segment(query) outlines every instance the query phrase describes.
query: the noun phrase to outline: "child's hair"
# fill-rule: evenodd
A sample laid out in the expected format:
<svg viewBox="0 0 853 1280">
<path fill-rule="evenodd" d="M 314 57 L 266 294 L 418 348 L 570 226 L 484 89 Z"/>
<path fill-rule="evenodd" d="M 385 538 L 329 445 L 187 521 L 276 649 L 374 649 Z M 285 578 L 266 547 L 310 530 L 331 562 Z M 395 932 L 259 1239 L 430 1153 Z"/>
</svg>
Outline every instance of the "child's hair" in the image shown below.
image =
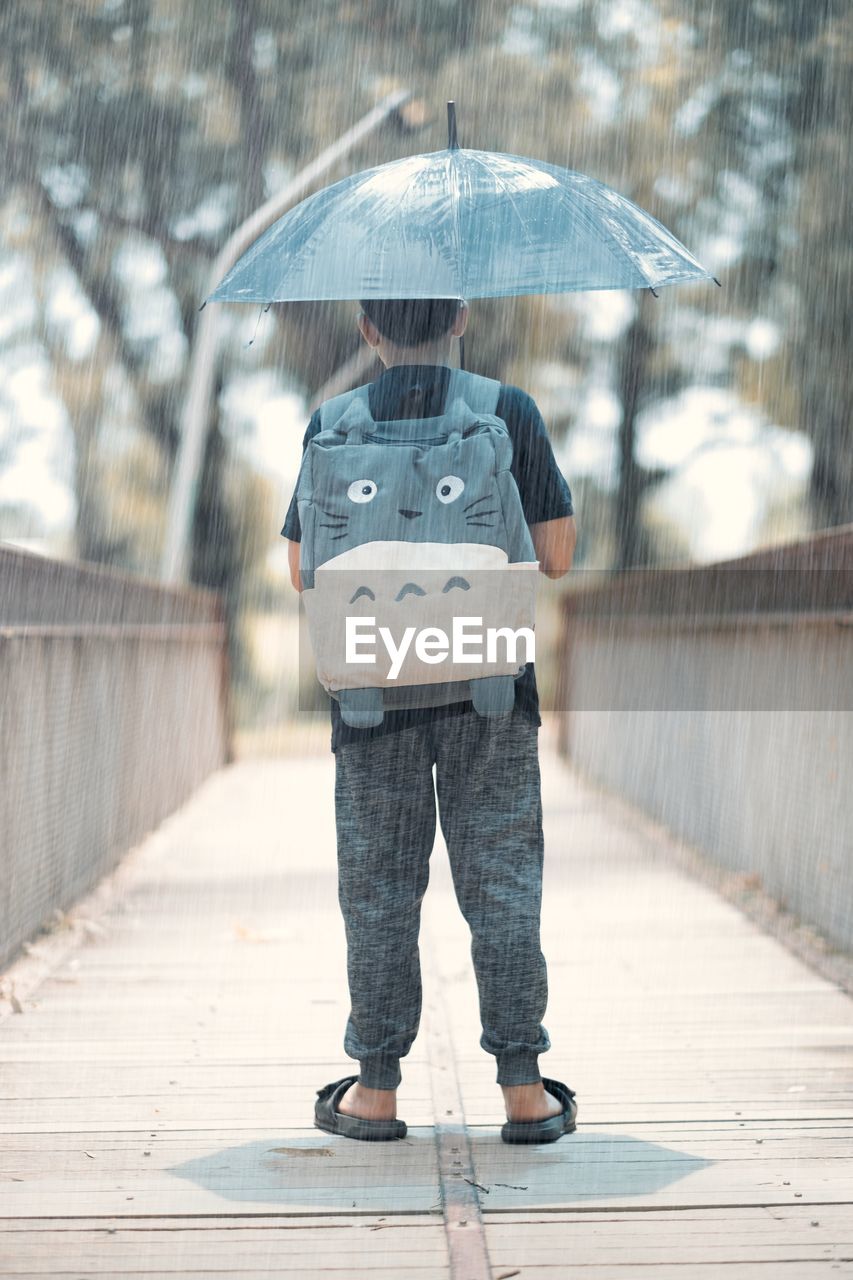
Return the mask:
<svg viewBox="0 0 853 1280">
<path fill-rule="evenodd" d="M 447 333 L 455 320 L 461 299 L 379 299 L 362 300 L 360 304 L 363 311 L 383 336 L 401 347 L 413 347 L 437 338 Z"/>
</svg>

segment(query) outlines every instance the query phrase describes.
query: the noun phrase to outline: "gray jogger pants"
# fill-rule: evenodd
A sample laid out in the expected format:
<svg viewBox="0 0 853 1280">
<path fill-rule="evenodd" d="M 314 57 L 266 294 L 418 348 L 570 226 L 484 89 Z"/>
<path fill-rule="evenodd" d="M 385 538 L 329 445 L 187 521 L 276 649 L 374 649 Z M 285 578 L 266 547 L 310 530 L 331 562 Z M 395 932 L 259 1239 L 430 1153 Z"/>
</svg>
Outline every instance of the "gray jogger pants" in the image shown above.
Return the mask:
<svg viewBox="0 0 853 1280">
<path fill-rule="evenodd" d="M 539 936 L 543 848 L 537 726 L 518 712 L 489 720 L 470 710 L 340 748 L 336 752 L 336 805 L 339 899 L 345 926 L 351 1009 L 343 1042 L 346 1053 L 360 1062 L 360 1082 L 370 1088 L 395 1089 L 401 1080 L 399 1060 L 408 1053 L 419 1028 L 422 994 L 418 944 L 421 906 L 429 878 L 429 861 L 436 830 L 436 797 L 458 903 L 472 933 L 472 958 L 478 986 L 482 1027 L 481 1048 L 497 1057 L 497 1083 L 509 1086 L 540 1081 L 537 1056 L 551 1047 L 542 1019 L 547 1003 L 547 973 Z"/>
</svg>

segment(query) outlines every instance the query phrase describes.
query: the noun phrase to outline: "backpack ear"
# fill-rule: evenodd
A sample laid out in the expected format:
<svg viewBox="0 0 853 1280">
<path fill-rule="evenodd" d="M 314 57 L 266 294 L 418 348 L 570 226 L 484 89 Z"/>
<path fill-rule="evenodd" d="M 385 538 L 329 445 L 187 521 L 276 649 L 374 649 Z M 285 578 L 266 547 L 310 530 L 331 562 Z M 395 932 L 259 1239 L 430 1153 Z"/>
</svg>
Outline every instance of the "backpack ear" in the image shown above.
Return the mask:
<svg viewBox="0 0 853 1280">
<path fill-rule="evenodd" d="M 495 451 L 496 472 L 509 471 L 512 463 L 513 451 L 512 441 L 507 431 L 506 430 L 499 432 L 492 433 Z"/>
<path fill-rule="evenodd" d="M 368 407 L 361 398 L 355 398 L 334 425 L 333 429 L 336 433 L 345 437 L 347 444 L 363 444 L 365 435 L 375 424 Z"/>
<path fill-rule="evenodd" d="M 466 431 L 477 423 L 481 418 L 472 410 L 463 397 L 459 395 L 450 403 L 446 406 L 444 417 L 448 434 L 447 439 L 448 443 L 458 445 Z"/>
</svg>

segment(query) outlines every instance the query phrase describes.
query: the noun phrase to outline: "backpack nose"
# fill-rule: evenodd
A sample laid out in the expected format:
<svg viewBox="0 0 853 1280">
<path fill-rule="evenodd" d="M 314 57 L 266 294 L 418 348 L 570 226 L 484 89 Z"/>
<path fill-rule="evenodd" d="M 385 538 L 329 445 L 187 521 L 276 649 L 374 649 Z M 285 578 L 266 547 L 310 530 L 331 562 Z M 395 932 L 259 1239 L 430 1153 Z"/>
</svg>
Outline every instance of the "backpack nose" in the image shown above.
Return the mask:
<svg viewBox="0 0 853 1280">
<path fill-rule="evenodd" d="M 401 508 L 397 510 L 404 518 L 410 519 L 418 517 L 422 515 L 422 511 Z"/>
</svg>

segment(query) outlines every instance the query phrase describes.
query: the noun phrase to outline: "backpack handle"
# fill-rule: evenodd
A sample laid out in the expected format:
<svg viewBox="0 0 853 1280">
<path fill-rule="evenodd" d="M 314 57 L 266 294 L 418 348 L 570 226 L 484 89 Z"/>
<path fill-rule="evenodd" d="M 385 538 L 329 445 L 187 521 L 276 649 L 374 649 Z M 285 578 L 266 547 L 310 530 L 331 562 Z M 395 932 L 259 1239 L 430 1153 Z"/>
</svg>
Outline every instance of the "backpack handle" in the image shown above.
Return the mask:
<svg viewBox="0 0 853 1280">
<path fill-rule="evenodd" d="M 371 415 L 368 403 L 358 395 L 350 403 L 331 429 L 337 435 L 343 438 L 346 444 L 360 445 L 373 438 L 377 424 Z M 444 414 L 440 416 L 445 433 L 445 442 L 456 445 L 461 441 L 466 430 L 477 423 L 480 417 L 466 402 L 463 395 L 457 395 L 447 407 Z"/>
</svg>

